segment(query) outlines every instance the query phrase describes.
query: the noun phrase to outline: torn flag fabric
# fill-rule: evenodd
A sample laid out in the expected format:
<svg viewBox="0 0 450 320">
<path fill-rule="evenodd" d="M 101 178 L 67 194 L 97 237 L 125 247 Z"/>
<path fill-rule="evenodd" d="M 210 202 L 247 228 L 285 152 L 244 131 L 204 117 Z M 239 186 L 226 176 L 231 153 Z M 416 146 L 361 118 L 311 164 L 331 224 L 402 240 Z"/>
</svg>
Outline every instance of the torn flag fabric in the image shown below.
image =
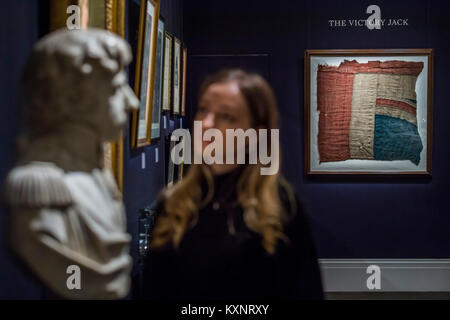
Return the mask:
<svg viewBox="0 0 450 320">
<path fill-rule="evenodd" d="M 319 65 L 317 76 L 317 106 L 319 114 L 318 148 L 321 162 L 342 161 L 352 159 L 380 160 L 409 160 L 418 166 L 423 147 L 417 126 L 417 96 L 415 90 L 416 81 L 423 68 L 423 62 L 391 61 L 371 61 L 367 63 L 361 63 L 345 60 L 339 67 Z"/>
</svg>

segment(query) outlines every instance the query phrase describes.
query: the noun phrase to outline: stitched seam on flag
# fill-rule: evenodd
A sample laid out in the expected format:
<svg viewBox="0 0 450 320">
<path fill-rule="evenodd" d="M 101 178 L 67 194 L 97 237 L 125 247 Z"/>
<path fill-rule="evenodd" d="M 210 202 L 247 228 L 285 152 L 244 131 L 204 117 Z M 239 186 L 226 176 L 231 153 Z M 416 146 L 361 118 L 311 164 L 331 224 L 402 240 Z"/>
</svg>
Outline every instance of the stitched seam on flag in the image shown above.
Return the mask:
<svg viewBox="0 0 450 320">
<path fill-rule="evenodd" d="M 381 99 L 390 100 L 394 100 L 399 101 L 403 103 L 407 104 L 411 107 L 416 109 L 417 108 L 415 103 L 411 102 L 411 100 L 392 96 L 385 96 L 378 94 L 378 98 Z"/>
<path fill-rule="evenodd" d="M 416 108 L 414 108 L 407 104 L 401 101 L 387 99 L 383 99 L 377 98 L 376 100 L 376 104 L 378 105 L 389 106 L 403 110 L 410 113 L 414 115 L 416 115 Z"/>
<path fill-rule="evenodd" d="M 415 115 L 409 112 L 395 107 L 382 105 L 376 105 L 375 112 L 376 114 L 381 115 L 389 116 L 395 118 L 399 118 L 407 121 L 417 126 L 417 120 Z"/>
<path fill-rule="evenodd" d="M 359 63 L 355 60 L 350 61 L 346 60 L 338 66 L 319 65 L 319 72 L 328 72 L 351 73 L 357 74 L 362 73 L 394 74 L 407 75 L 418 76 L 422 71 L 424 66 L 423 62 L 416 62 L 398 61 L 398 60 L 379 62 L 381 61 L 370 61 L 367 63 Z"/>
</svg>

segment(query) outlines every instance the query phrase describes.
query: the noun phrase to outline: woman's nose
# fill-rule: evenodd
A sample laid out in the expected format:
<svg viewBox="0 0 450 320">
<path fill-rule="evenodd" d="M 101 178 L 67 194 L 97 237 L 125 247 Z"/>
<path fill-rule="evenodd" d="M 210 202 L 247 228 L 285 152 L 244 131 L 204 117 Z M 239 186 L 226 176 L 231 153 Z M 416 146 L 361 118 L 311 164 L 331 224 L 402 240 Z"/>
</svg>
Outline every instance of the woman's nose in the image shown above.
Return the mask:
<svg viewBox="0 0 450 320">
<path fill-rule="evenodd" d="M 215 125 L 215 117 L 213 113 L 210 112 L 206 114 L 206 115 L 202 120 L 202 127 L 205 129 L 213 128 Z"/>
</svg>

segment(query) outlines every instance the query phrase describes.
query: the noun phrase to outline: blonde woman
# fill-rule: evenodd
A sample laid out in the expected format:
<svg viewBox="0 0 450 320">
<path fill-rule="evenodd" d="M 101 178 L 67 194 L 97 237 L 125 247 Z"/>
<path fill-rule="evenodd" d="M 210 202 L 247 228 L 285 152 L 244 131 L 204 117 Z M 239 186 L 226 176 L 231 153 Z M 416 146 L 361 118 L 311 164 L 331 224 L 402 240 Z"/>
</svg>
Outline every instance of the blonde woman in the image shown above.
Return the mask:
<svg viewBox="0 0 450 320">
<path fill-rule="evenodd" d="M 164 191 L 158 206 L 158 215 L 151 244 L 151 251 L 145 263 L 143 281 L 143 298 L 163 300 L 179 299 L 322 299 L 321 279 L 313 242 L 306 216 L 298 199 L 288 185 L 279 174 L 261 175 L 262 163 L 252 164 L 192 164 L 184 179 L 171 188 Z M 220 130 L 225 138 L 226 129 L 278 129 L 276 101 L 272 89 L 261 76 L 238 70 L 225 70 L 208 77 L 201 87 L 198 109 L 195 120 L 202 121 L 202 131 L 212 128 Z M 203 150 L 212 142 L 203 142 Z"/>
</svg>

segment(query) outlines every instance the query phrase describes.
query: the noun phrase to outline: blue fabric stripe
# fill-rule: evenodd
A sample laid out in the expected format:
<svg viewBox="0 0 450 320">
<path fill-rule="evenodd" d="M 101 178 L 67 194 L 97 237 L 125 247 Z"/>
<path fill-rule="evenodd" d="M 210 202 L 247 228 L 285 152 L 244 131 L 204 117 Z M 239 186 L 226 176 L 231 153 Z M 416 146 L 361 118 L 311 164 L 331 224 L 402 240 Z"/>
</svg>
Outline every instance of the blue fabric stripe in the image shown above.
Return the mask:
<svg viewBox="0 0 450 320">
<path fill-rule="evenodd" d="M 420 154 L 423 148 L 422 142 L 418 131 L 417 126 L 405 120 L 383 115 L 375 115 L 374 146 L 374 160 L 409 160 L 415 164 L 418 165 L 420 161 Z"/>
</svg>

